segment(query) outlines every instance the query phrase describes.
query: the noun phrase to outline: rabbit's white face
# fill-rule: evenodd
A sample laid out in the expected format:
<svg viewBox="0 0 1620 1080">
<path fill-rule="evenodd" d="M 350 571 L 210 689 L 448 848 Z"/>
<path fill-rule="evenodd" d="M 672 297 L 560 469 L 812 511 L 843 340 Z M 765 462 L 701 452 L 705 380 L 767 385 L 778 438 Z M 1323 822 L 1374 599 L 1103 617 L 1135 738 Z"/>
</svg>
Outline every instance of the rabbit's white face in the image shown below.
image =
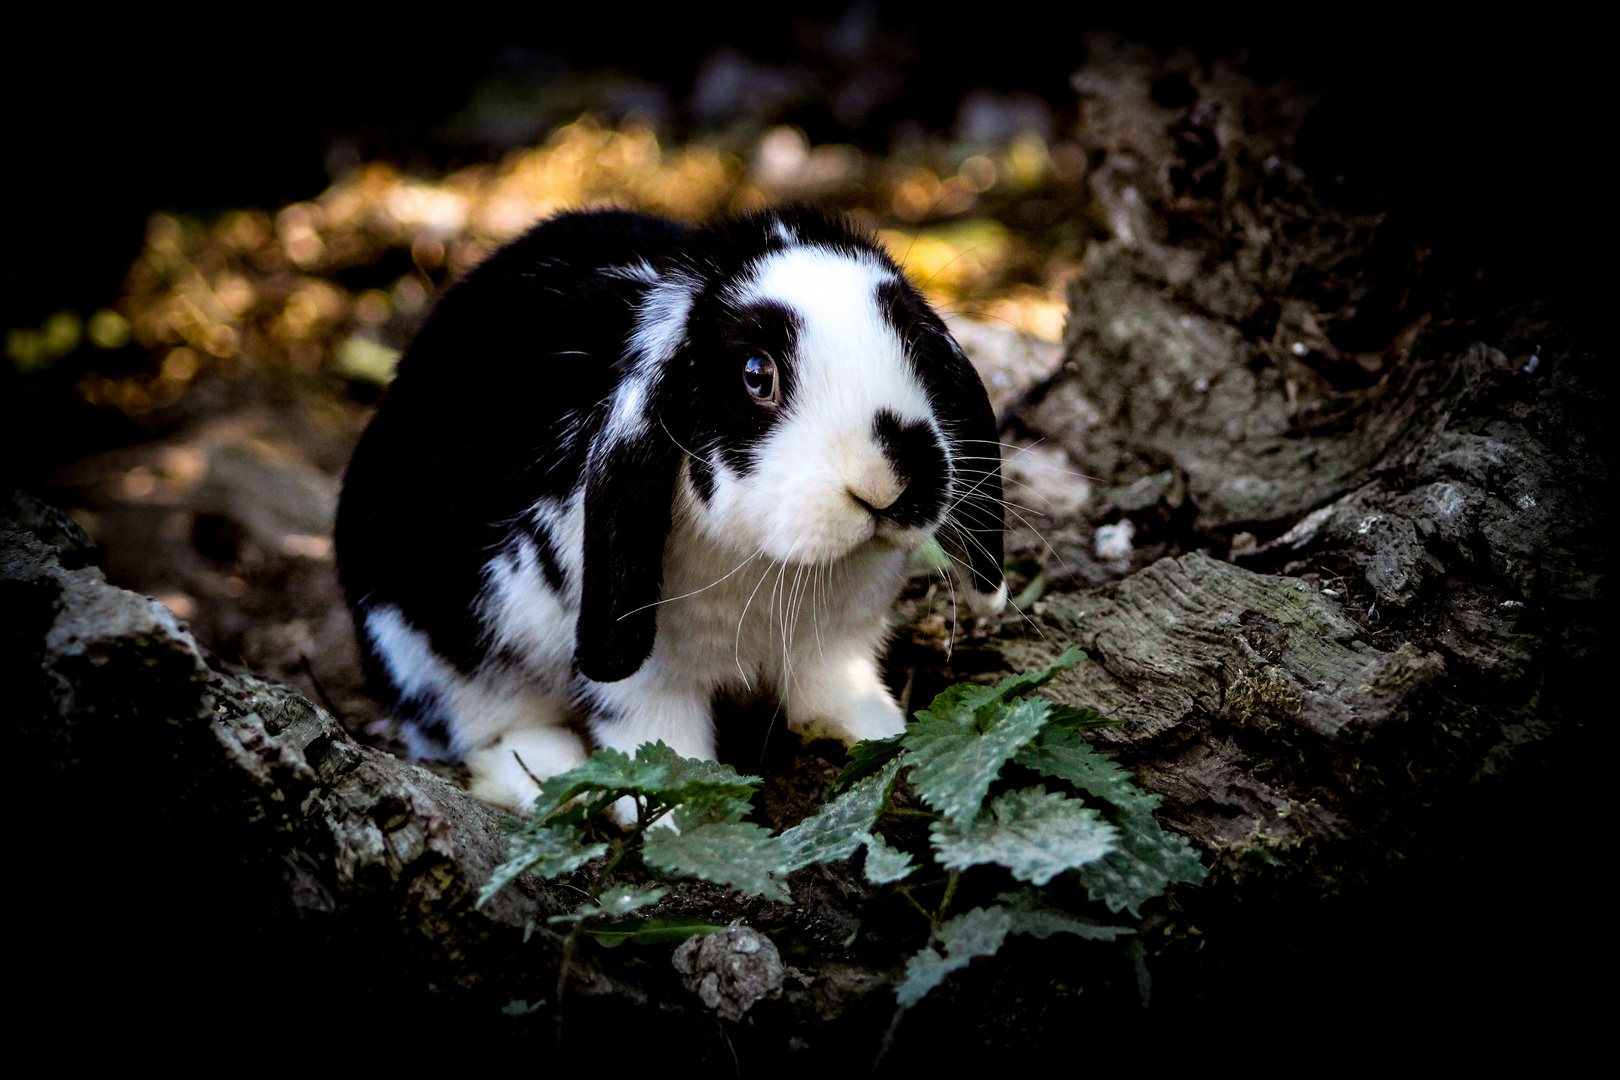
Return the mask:
<svg viewBox="0 0 1620 1080">
<path fill-rule="evenodd" d="M 744 555 L 758 552 L 787 563 L 823 563 L 840 558 L 868 541 L 911 549 L 929 538 L 944 516 L 950 487 L 947 442 L 885 296 L 898 287 L 893 271 L 869 257 L 805 245 L 771 252 L 716 296 L 708 310 L 696 304 L 688 356 L 700 373 L 697 436 L 685 471 L 692 490 L 687 509 L 710 540 Z"/>
</svg>

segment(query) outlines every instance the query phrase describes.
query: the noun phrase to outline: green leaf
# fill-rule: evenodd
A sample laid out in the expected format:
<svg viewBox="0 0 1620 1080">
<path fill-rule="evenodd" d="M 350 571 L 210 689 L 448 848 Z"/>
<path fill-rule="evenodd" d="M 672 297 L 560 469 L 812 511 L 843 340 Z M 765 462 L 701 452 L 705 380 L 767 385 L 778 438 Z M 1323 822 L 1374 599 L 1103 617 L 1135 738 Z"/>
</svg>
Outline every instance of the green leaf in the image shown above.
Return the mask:
<svg viewBox="0 0 1620 1080">
<path fill-rule="evenodd" d="M 516 1017 L 530 1014 L 537 1011 L 546 1005 L 546 999 L 539 999 L 531 1004 L 526 999 L 514 999 L 500 1009 L 503 1015 Z"/>
<path fill-rule="evenodd" d="M 903 733 L 884 739 L 860 741 L 848 749 L 848 760 L 834 784 L 834 792 L 840 792 L 846 790 L 855 783 L 878 772 L 901 752 L 901 740 L 905 737 Z"/>
<path fill-rule="evenodd" d="M 789 871 L 818 862 L 833 862 L 848 858 L 870 839 L 869 833 L 887 799 L 901 765 L 899 758 L 893 758 L 879 772 L 857 783 L 842 795 L 821 807 L 815 814 L 778 836 L 783 853 L 785 867 Z"/>
<path fill-rule="evenodd" d="M 1040 699 L 1021 701 L 1008 708 L 993 700 L 980 709 L 992 715 L 981 731 L 967 711 L 976 695 L 963 695 L 953 712 L 942 715 L 927 710 L 906 730 L 903 741 L 908 750 L 906 762 L 912 766 L 910 781 L 927 805 L 958 822 L 972 819 L 1003 765 L 1042 730 L 1051 705 Z"/>
<path fill-rule="evenodd" d="M 610 917 L 622 917 L 640 908 L 655 903 L 669 893 L 668 889 L 660 887 L 617 886 L 602 892 L 597 901 L 598 912 L 602 915 Z"/>
<path fill-rule="evenodd" d="M 512 879 L 528 870 L 544 877 L 552 877 L 572 871 L 592 859 L 606 853 L 608 849 L 605 844 L 582 844 L 574 830 L 532 827 L 527 831 L 513 836 L 507 861 L 498 866 L 479 892 L 476 906 L 482 906 Z"/>
<path fill-rule="evenodd" d="M 786 872 L 786 857 L 777 841 L 762 827 L 749 823 L 714 823 L 681 832 L 655 828 L 646 832 L 642 857 L 648 866 L 670 875 L 693 877 L 729 886 L 740 891 L 786 902 L 791 899 L 786 887 L 772 876 Z"/>
<path fill-rule="evenodd" d="M 1051 681 L 1062 670 L 1072 666 L 1087 658 L 1087 654 L 1077 646 L 1071 645 L 1057 658 L 1045 668 L 1007 679 L 997 685 L 996 691 L 1002 700 L 1009 701 L 1023 696 Z"/>
<path fill-rule="evenodd" d="M 1029 935 L 1044 940 L 1058 933 L 1066 933 L 1092 940 L 1112 941 L 1123 935 L 1131 935 L 1137 932 L 1131 928 L 1104 924 L 1069 913 L 1046 903 L 1042 893 L 1035 889 L 1025 889 L 1018 892 L 1001 894 L 998 898 L 1011 910 L 1011 932 Z"/>
<path fill-rule="evenodd" d="M 915 869 L 911 854 L 887 846 L 880 834 L 873 833 L 865 839 L 867 850 L 863 873 L 871 883 L 881 885 L 904 879 Z"/>
<path fill-rule="evenodd" d="M 1016 878 L 1043 886 L 1059 873 L 1095 862 L 1115 849 L 1117 832 L 1098 812 L 1074 799 L 1034 787 L 1007 792 L 995 799 L 980 817 L 967 825 L 950 819 L 936 822 L 931 826 L 932 841 L 942 867 L 959 870 L 983 863 L 994 863 L 1008 867 Z"/>
<path fill-rule="evenodd" d="M 1164 831 L 1150 813 L 1127 813 L 1120 815 L 1118 850 L 1079 871 L 1079 879 L 1087 887 L 1089 899 L 1102 901 L 1115 913 L 1123 909 L 1138 916 L 1140 904 L 1162 894 L 1171 883 L 1201 884 L 1207 875 L 1196 851 L 1182 836 Z"/>
<path fill-rule="evenodd" d="M 1034 573 L 1025 587 L 1018 595 L 1009 600 L 1010 606 L 1021 612 L 1025 611 L 1045 594 L 1051 583 L 1050 573 L 1042 569 Z"/>
<path fill-rule="evenodd" d="M 999 688 L 971 683 L 958 683 L 948 687 L 937 695 L 928 708 L 915 714 L 917 720 L 931 719 L 946 720 L 956 718 L 956 722 L 965 729 L 973 725 L 974 714 L 981 708 L 1003 701 Z M 897 738 L 904 739 L 905 733 Z"/>
<path fill-rule="evenodd" d="M 688 803 L 713 799 L 749 799 L 762 782 L 762 777 L 741 775 L 732 767 L 716 761 L 682 757 L 661 741 L 640 746 L 636 755 L 637 767 L 666 769 L 665 779 L 660 786 L 639 789 L 668 801 Z"/>
<path fill-rule="evenodd" d="M 1111 719 L 1092 708 L 1080 708 L 1054 703 L 1048 729 L 1056 728 L 1087 729 L 1091 728 L 1119 726 L 1123 721 Z"/>
<path fill-rule="evenodd" d="M 665 804 L 748 798 L 762 781 L 759 777 L 739 775 L 732 767 L 717 762 L 683 758 L 661 741 L 640 746 L 634 758 L 610 747 L 595 751 L 582 765 L 544 781 L 534 807 L 536 816 L 551 823 L 570 819 L 569 801 L 590 793 L 606 793 L 604 797 L 588 800 L 587 812 L 596 812 L 623 795 L 642 796 Z"/>
<path fill-rule="evenodd" d="M 727 928 L 686 916 L 668 916 L 646 920 L 628 919 L 616 922 L 583 927 L 581 932 L 591 937 L 604 948 L 612 948 L 625 943 L 644 945 L 678 944 L 695 935 L 718 932 Z"/>
<path fill-rule="evenodd" d="M 1132 774 L 1104 755 L 1094 750 L 1075 730 L 1047 727 L 1038 744 L 1020 751 L 1016 759 L 1019 764 L 1045 775 L 1066 780 L 1080 790 L 1104 800 L 1130 813 L 1151 813 L 1159 804 L 1159 796 L 1146 794 L 1132 782 Z"/>
<path fill-rule="evenodd" d="M 937 539 L 931 539 L 912 551 L 907 563 L 906 578 L 924 577 L 948 573 L 954 568 L 951 559 Z"/>
<path fill-rule="evenodd" d="M 754 808 L 747 799 L 724 797 L 707 799 L 677 806 L 673 811 L 671 819 L 679 831 L 686 831 L 708 824 L 728 824 L 740 822 Z"/>
<path fill-rule="evenodd" d="M 587 760 L 573 769 L 544 780 L 534 805 L 537 815 L 543 808 L 553 809 L 580 795 L 593 792 L 635 791 L 638 780 L 662 781 L 664 772 L 638 768 L 633 758 L 619 750 L 604 748 L 593 752 Z"/>
<path fill-rule="evenodd" d="M 526 827 L 566 830 L 579 827 L 592 818 L 602 814 L 615 802 L 615 796 L 598 792 L 590 792 L 572 797 L 560 805 L 548 799 L 550 793 L 547 789 L 548 780 L 542 784 L 541 790 L 531 809 L 533 817 Z"/>
<path fill-rule="evenodd" d="M 1087 744 L 1077 731 L 1049 726 L 1037 744 L 1019 753 L 1017 762 L 1040 773 L 1068 781 L 1080 790 L 1107 801 L 1119 809 L 1117 849 L 1098 862 L 1083 868 L 1080 875 L 1091 899 L 1103 901 L 1113 911 L 1127 910 L 1137 916 L 1140 904 L 1163 893 L 1171 882 L 1201 883 L 1207 875 L 1195 851 L 1183 837 L 1163 831 L 1153 816 L 1161 797 L 1143 792 L 1133 781 L 1132 774 Z"/>
<path fill-rule="evenodd" d="M 993 955 L 999 950 L 1012 926 L 1011 912 L 1006 908 L 995 906 L 990 908 L 976 908 L 951 920 L 940 927 L 936 938 L 945 950 L 944 956 L 933 948 L 926 948 L 908 960 L 906 975 L 896 992 L 901 1007 L 911 1007 L 920 1001 L 952 972 L 966 966 L 975 957 Z"/>
</svg>

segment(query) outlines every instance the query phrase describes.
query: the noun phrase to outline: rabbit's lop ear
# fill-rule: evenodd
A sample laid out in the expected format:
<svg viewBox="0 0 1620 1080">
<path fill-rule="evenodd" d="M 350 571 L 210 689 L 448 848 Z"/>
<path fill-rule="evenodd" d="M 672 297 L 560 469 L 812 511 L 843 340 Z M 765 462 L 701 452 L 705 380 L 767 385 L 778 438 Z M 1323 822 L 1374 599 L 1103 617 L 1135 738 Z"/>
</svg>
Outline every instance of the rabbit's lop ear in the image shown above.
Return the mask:
<svg viewBox="0 0 1620 1080">
<path fill-rule="evenodd" d="M 975 591 L 986 597 L 998 597 L 992 606 L 999 608 L 1005 587 L 1003 573 L 1003 493 L 996 423 L 988 398 L 976 374 L 969 385 L 963 385 L 956 409 L 948 409 L 944 421 L 957 454 L 953 471 L 953 507 L 947 527 L 968 559 Z"/>
<path fill-rule="evenodd" d="M 941 538 L 965 557 L 971 572 L 973 591 L 980 595 L 973 607 L 982 614 L 999 611 L 1006 598 L 1003 571 L 1003 494 L 996 420 L 983 385 L 967 360 L 951 342 L 955 361 L 940 376 L 950 387 L 936 407 L 953 449 L 951 509 Z"/>
<path fill-rule="evenodd" d="M 583 576 L 575 643 L 575 663 L 586 679 L 610 683 L 634 674 L 653 650 L 662 582 L 664 549 L 670 531 L 673 495 L 683 450 L 678 441 L 690 426 L 670 363 L 684 335 L 685 308 L 675 311 L 655 300 L 644 304 L 626 363 L 629 370 L 608 402 L 607 414 L 586 458 L 583 511 Z"/>
<path fill-rule="evenodd" d="M 879 288 L 879 299 L 891 324 L 914 349 L 916 366 L 950 450 L 950 509 L 940 533 L 941 542 L 968 565 L 975 599 L 974 607 L 986 613 L 999 611 L 1006 600 L 1003 564 L 1004 505 L 997 421 L 982 381 L 942 321 L 913 291 L 896 282 Z"/>
</svg>

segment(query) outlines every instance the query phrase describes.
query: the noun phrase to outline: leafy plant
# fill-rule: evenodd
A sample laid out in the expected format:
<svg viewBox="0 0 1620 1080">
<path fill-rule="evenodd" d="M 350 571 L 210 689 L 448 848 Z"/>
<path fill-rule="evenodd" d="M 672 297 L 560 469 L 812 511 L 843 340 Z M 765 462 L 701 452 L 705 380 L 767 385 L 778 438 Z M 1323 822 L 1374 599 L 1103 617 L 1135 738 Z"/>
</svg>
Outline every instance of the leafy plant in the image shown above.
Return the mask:
<svg viewBox="0 0 1620 1080">
<path fill-rule="evenodd" d="M 595 871 L 585 899 L 573 913 L 550 917 L 550 923 L 571 925 L 569 948 L 582 931 L 608 947 L 631 940 L 647 943 L 682 940 L 694 933 L 722 929 L 687 918 L 627 922 L 627 917 L 669 894 L 662 886 L 608 886 L 614 872 L 631 855 L 655 874 L 672 878 L 697 878 L 784 902 L 791 897 L 780 878 L 790 865 L 779 841 L 764 828 L 741 820 L 751 808 L 748 799 L 762 781 L 716 762 L 682 758 L 661 741 L 640 746 L 634 757 L 613 749 L 598 750 L 581 766 L 543 782 L 528 821 L 513 835 L 508 860 L 496 869 L 477 897 L 480 907 L 516 876 L 529 871 L 550 878 L 573 871 L 605 855 L 607 860 Z M 623 806 L 633 811 L 633 821 L 620 828 L 613 819 Z"/>
<path fill-rule="evenodd" d="M 565 958 L 582 932 L 608 947 L 627 941 L 675 941 L 720 928 L 689 919 L 638 920 L 633 914 L 669 894 L 661 884 L 608 886 L 612 874 L 632 855 L 655 879 L 697 878 L 782 902 L 792 902 L 785 875 L 813 863 L 842 861 L 864 850 L 864 874 L 873 884 L 894 886 L 929 921 L 929 940 L 909 961 L 897 993 L 900 1015 L 977 956 L 994 955 L 1012 933 L 1044 938 L 1060 933 L 1111 941 L 1135 932 L 1062 907 L 1049 885 L 1067 875 L 1110 912 L 1139 915 L 1141 905 L 1177 882 L 1198 884 L 1206 873 L 1186 840 L 1161 829 L 1154 816 L 1159 798 L 1140 791 L 1126 771 L 1084 741 L 1084 730 L 1112 723 L 1095 711 L 1054 704 L 1031 694 L 1086 654 L 1072 647 L 1046 668 L 991 685 L 957 684 L 943 691 L 899 736 L 856 744 L 828 802 L 813 815 L 777 836 L 744 820 L 760 781 L 721 764 L 681 758 L 661 742 L 642 746 L 633 758 L 618 751 L 600 750 L 580 767 L 544 782 L 531 819 L 513 836 L 511 855 L 482 889 L 480 905 L 524 871 L 557 877 L 604 857 L 579 908 L 550 922 L 571 925 Z M 954 916 L 949 911 L 965 873 L 987 874 L 996 866 L 1028 886 Z M 921 815 L 931 819 L 925 849 L 910 852 L 890 845 L 876 826 L 886 816 Z M 894 791 L 903 774 L 927 810 L 894 808 Z M 1001 775 L 1010 762 L 1041 780 L 1012 787 Z M 927 863 L 944 872 L 943 879 L 916 886 L 905 882 Z M 614 807 L 633 808 L 634 821 L 622 829 L 611 824 Z M 921 899 L 942 884 L 936 903 Z"/>
<path fill-rule="evenodd" d="M 1153 815 L 1159 799 L 1138 789 L 1127 772 L 1083 741 L 1082 730 L 1111 723 L 1095 711 L 1056 705 L 1030 694 L 1085 655 L 1072 646 L 1046 669 L 1007 679 L 992 687 L 958 683 L 940 694 L 899 737 L 856 746 L 839 784 L 847 784 L 880 769 L 907 768 L 913 789 L 935 817 L 928 830 L 932 861 L 948 872 L 938 904 L 930 908 L 900 886 L 931 924 L 929 942 L 909 962 L 896 996 L 903 1010 L 920 1001 L 949 975 L 979 956 L 994 955 L 1011 933 L 1043 938 L 1063 932 L 1099 941 L 1134 933 L 1128 926 L 1108 925 L 1058 907 L 1041 887 L 1072 872 L 1092 900 L 1136 916 L 1142 903 L 1163 893 L 1171 882 L 1201 883 L 1206 871 L 1185 839 L 1162 831 Z M 947 918 L 963 873 L 990 864 L 1035 887 L 998 896 L 1001 902 Z M 1047 779 L 1039 784 L 990 793 L 1010 761 Z M 826 813 L 854 794 L 853 786 L 821 812 Z"/>
</svg>

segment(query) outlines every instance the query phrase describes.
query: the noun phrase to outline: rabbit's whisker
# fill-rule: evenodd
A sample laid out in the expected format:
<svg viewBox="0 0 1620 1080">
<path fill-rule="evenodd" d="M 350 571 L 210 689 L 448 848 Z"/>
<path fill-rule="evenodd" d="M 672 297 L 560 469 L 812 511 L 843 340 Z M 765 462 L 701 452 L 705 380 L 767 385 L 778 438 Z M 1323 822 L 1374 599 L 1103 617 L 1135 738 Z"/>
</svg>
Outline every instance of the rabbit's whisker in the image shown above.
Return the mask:
<svg viewBox="0 0 1620 1080">
<path fill-rule="evenodd" d="M 748 613 L 757 594 L 764 581 L 771 571 L 771 565 L 768 560 L 766 567 L 744 605 L 738 619 L 737 630 L 734 645 L 734 661 L 741 677 L 745 688 L 751 692 L 753 688 L 740 659 L 742 632 Z"/>
<path fill-rule="evenodd" d="M 694 596 L 713 588 L 736 574 L 749 564 L 765 553 L 762 545 L 752 554 L 747 557 L 729 572 L 709 584 L 672 597 L 665 598 L 633 609 L 618 616 L 619 620 L 644 610 Z"/>
</svg>

